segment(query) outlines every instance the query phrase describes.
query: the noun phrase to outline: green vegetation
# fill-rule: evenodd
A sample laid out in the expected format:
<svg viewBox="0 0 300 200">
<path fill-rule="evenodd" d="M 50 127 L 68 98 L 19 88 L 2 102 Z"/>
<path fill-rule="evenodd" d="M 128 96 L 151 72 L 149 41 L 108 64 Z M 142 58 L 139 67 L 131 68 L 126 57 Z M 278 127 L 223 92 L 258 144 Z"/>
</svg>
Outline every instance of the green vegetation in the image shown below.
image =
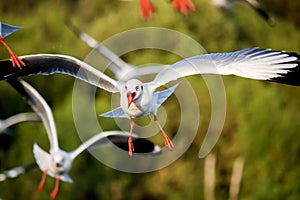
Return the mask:
<svg viewBox="0 0 300 200">
<path fill-rule="evenodd" d="M 300 52 L 299 1 L 291 0 L 260 0 L 276 21 L 276 27 L 270 27 L 247 5 L 237 4 L 235 13 L 223 13 L 212 6 L 208 0 L 194 0 L 197 10 L 185 16 L 172 11 L 169 1 L 152 0 L 158 6 L 153 20 L 143 21 L 139 18 L 138 1 L 126 2 L 122 1 L 98 0 L 83 1 L 73 0 L 48 0 L 40 1 L 26 0 L 20 1 L 12 0 L 0 2 L 0 14 L 2 22 L 25 27 L 5 40 L 18 55 L 42 53 L 55 53 L 71 55 L 84 60 L 90 51 L 89 47 L 73 35 L 64 24 L 65 18 L 69 19 L 98 40 L 102 41 L 113 35 L 130 29 L 144 27 L 164 27 L 184 33 L 197 41 L 209 52 L 231 51 L 243 48 L 258 46 L 262 48 Z M 227 98 L 226 122 L 222 134 L 213 150 L 217 157 L 215 199 L 227 199 L 232 166 L 235 158 L 242 156 L 246 159 L 240 193 L 240 199 L 300 199 L 300 158 L 300 142 L 299 138 L 300 122 L 300 88 L 233 77 L 223 77 Z M 74 184 L 61 183 L 57 199 L 203 199 L 203 169 L 204 159 L 198 159 L 198 153 L 210 119 L 210 99 L 205 84 L 200 77 L 190 77 L 190 81 L 197 92 L 201 113 L 201 121 L 198 133 L 190 148 L 176 162 L 158 171 L 142 174 L 133 174 L 117 171 L 102 164 L 88 153 L 76 159 L 70 172 Z M 81 143 L 74 124 L 72 112 L 72 94 L 74 79 L 63 75 L 25 77 L 25 79 L 38 89 L 53 109 L 58 131 L 59 140 L 62 148 L 68 151 L 73 149 Z M 25 123 L 13 127 L 14 136 L 0 136 L 0 171 L 16 166 L 33 162 L 32 146 L 36 142 L 46 150 L 49 146 L 44 127 L 41 123 Z M 38 168 L 15 179 L 0 183 L 0 198 L 7 199 L 48 199 L 56 180 L 48 176 L 43 192 L 38 194 L 37 189 L 42 173 Z M 2 81 L 0 87 L 0 118 L 3 119 L 13 114 L 31 110 L 24 101 L 6 82 Z M 160 62 L 166 64 L 175 62 L 179 57 L 163 55 L 154 51 L 144 50 L 123 55 L 126 61 L 133 64 Z M 102 91 L 98 91 L 96 106 L 97 114 L 109 110 L 110 98 L 104 96 Z M 174 117 L 166 122 L 165 129 L 169 132 L 178 128 L 177 118 L 181 115 L 174 114 Z M 100 118 L 105 121 L 104 130 L 118 129 L 112 121 Z M 0 59 L 8 58 L 8 54 L 1 46 L 0 51 Z M 167 101 L 165 107 L 175 111 L 172 101 Z M 154 141 L 163 146 L 162 137 L 155 137 Z M 3 146 L 10 146 L 6 150 Z"/>
</svg>

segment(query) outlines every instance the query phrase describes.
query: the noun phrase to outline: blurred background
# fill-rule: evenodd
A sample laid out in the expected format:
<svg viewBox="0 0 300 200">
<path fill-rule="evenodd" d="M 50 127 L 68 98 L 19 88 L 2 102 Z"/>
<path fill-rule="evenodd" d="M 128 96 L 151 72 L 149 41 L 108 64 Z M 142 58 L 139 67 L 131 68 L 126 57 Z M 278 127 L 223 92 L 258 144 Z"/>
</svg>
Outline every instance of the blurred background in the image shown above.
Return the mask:
<svg viewBox="0 0 300 200">
<path fill-rule="evenodd" d="M 259 0 L 264 8 L 276 20 L 276 26 L 271 27 L 246 4 L 235 4 L 235 13 L 223 12 L 212 5 L 209 0 L 194 0 L 196 11 L 190 12 L 185 16 L 172 10 L 170 1 L 152 0 L 157 9 L 152 20 L 142 20 L 139 15 L 139 1 L 85 0 L 45 0 L 41 1 L 29 0 L 0 1 L 0 19 L 4 23 L 25 27 L 5 39 L 17 55 L 48 53 L 66 54 L 84 60 L 91 49 L 74 35 L 65 25 L 65 19 L 69 19 L 81 29 L 100 41 L 104 40 L 115 34 L 134 28 L 147 27 L 163 27 L 178 31 L 189 36 L 200 43 L 209 52 L 222 52 L 257 46 L 300 53 L 300 1 L 290 0 Z M 227 96 L 227 109 L 225 125 L 221 136 L 211 153 L 215 156 L 215 185 L 213 193 L 215 199 L 228 199 L 234 162 L 238 158 L 244 158 L 244 166 L 239 195 L 239 199 L 300 199 L 300 141 L 299 137 L 300 123 L 300 88 L 239 78 L 230 76 L 223 78 Z M 74 162 L 70 174 L 75 183 L 71 184 L 62 182 L 56 199 L 205 199 L 204 167 L 206 159 L 199 159 L 198 153 L 210 121 L 210 101 L 203 79 L 192 76 L 189 80 L 197 92 L 201 113 L 201 121 L 196 138 L 187 151 L 174 163 L 158 171 L 141 174 L 133 174 L 117 171 L 102 164 L 88 153 L 78 157 Z M 59 74 L 54 75 L 28 77 L 24 78 L 38 89 L 53 109 L 58 131 L 58 136 L 62 149 L 69 151 L 77 147 L 81 142 L 76 132 L 72 112 L 72 93 L 74 78 Z M 34 160 L 32 150 L 35 141 L 46 150 L 50 146 L 42 123 L 22 123 L 11 128 L 11 134 L 0 135 L 0 171 L 16 166 L 30 163 Z M 56 180 L 48 176 L 43 192 L 37 193 L 37 186 L 43 173 L 37 168 L 17 178 L 0 183 L 0 199 L 48 199 Z M 14 114 L 31 110 L 22 99 L 6 82 L 2 81 L 0 85 L 0 119 L 4 119 Z M 179 58 L 172 56 L 167 56 L 158 51 L 142 51 L 122 56 L 129 63 L 139 65 L 144 63 L 159 62 L 164 64 L 175 63 Z M 177 119 L 168 119 L 164 129 L 172 135 L 178 124 L 171 122 Z M 0 58 L 5 59 L 10 56 L 1 45 Z M 98 98 L 102 105 L 109 105 L 110 98 Z M 112 124 L 105 124 L 106 130 L 119 128 Z M 163 146 L 161 138 L 152 140 Z M 167 102 L 165 106 L 172 107 L 172 103 Z"/>
</svg>

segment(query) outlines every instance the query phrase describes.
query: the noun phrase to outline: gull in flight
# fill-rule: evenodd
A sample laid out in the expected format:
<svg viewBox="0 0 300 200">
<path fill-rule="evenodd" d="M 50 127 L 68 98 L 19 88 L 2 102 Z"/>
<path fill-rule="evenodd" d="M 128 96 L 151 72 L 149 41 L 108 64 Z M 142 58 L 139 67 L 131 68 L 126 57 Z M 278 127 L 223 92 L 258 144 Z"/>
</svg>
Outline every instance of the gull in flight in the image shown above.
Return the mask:
<svg viewBox="0 0 300 200">
<path fill-rule="evenodd" d="M 269 49 L 247 48 L 238 51 L 223 53 L 218 53 L 204 54 L 183 59 L 175 63 L 157 74 L 153 81 L 144 83 L 136 79 L 132 79 L 125 82 L 114 80 L 86 63 L 72 57 L 64 55 L 41 54 L 22 56 L 22 58 L 28 67 L 21 69 L 17 69 L 10 67 L 11 63 L 6 60 L 0 61 L 0 79 L 9 79 L 36 74 L 42 74 L 47 75 L 55 73 L 61 73 L 69 75 L 82 80 L 97 87 L 113 93 L 120 92 L 120 107 L 102 115 L 106 117 L 112 117 L 129 118 L 130 122 L 130 135 L 128 140 L 129 152 L 130 156 L 134 151 L 134 147 L 132 143 L 132 132 L 134 125 L 134 118 L 144 116 L 150 114 L 154 116 L 154 121 L 159 127 L 163 135 L 165 143 L 170 149 L 174 147 L 172 142 L 161 126 L 156 116 L 157 111 L 160 106 L 173 92 L 177 85 L 162 91 L 156 91 L 159 87 L 183 77 L 199 74 L 233 75 L 245 78 L 275 82 L 291 85 L 300 85 L 299 64 L 299 54 L 295 53 L 289 53 L 282 51 L 273 51 Z"/>
<path fill-rule="evenodd" d="M 32 163 L 24 166 L 22 166 L 14 167 L 14 168 L 3 171 L 5 172 L 0 173 L 0 182 L 2 182 L 10 178 L 10 179 L 15 178 L 20 175 L 25 173 L 33 169 L 37 166 L 35 162 Z"/>
<path fill-rule="evenodd" d="M 17 57 L 15 53 L 11 50 L 7 44 L 5 43 L 4 38 L 8 36 L 14 32 L 22 28 L 23 27 L 15 26 L 14 26 L 6 24 L 0 22 L 0 43 L 6 48 L 10 55 L 11 60 L 13 67 L 17 67 L 22 68 L 20 67 L 25 66 L 25 63 Z"/>
<path fill-rule="evenodd" d="M 0 133 L 4 132 L 9 127 L 22 122 L 33 121 L 40 121 L 40 120 L 39 116 L 34 113 L 20 113 L 15 115 L 14 115 L 4 120 L 0 120 Z"/>
<path fill-rule="evenodd" d="M 257 0 L 211 0 L 212 4 L 219 8 L 221 8 L 229 11 L 233 11 L 233 7 L 232 4 L 236 2 L 242 2 L 246 3 L 252 7 L 263 19 L 267 21 L 267 22 L 270 26 L 274 26 L 275 25 L 275 21 L 271 18 L 267 12 L 265 11 Z"/>
<path fill-rule="evenodd" d="M 70 21 L 66 21 L 66 24 L 72 32 L 89 46 L 94 49 L 101 55 L 105 58 L 109 64 L 109 68 L 112 73 L 113 73 L 117 80 L 124 81 L 126 81 L 131 79 L 140 77 L 144 75 L 156 74 L 166 67 L 167 66 L 161 65 L 151 65 L 142 67 L 138 67 L 128 64 L 103 44 L 99 42 L 88 34 L 81 31 L 73 24 Z"/>
<path fill-rule="evenodd" d="M 86 150 L 106 145 L 113 144 L 127 151 L 127 139 L 129 134 L 122 131 L 112 131 L 102 132 L 94 136 L 86 141 L 73 151 L 67 152 L 61 149 L 60 148 L 58 143 L 57 132 L 53 116 L 51 109 L 41 95 L 30 85 L 26 82 L 18 79 L 7 80 L 26 100 L 35 112 L 39 115 L 43 122 L 50 142 L 50 149 L 49 153 L 40 148 L 37 144 L 34 144 L 33 151 L 36 162 L 39 167 L 43 172 L 43 175 L 40 183 L 38 187 L 38 191 L 42 191 L 42 190 L 47 174 L 56 179 L 55 187 L 51 194 L 51 198 L 55 198 L 58 192 L 60 180 L 72 183 L 72 180 L 68 174 L 72 166 L 73 160 L 80 154 Z M 137 152 L 146 155 L 154 155 L 158 154 L 162 151 L 158 146 L 147 140 L 133 135 L 133 141 L 139 148 Z"/>
</svg>

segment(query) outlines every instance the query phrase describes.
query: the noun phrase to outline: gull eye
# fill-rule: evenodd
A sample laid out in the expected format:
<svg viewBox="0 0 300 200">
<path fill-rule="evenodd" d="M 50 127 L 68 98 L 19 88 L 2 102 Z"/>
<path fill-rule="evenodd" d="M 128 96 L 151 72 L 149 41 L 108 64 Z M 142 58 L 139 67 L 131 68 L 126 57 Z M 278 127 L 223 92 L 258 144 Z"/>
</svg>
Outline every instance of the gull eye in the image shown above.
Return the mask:
<svg viewBox="0 0 300 200">
<path fill-rule="evenodd" d="M 125 86 L 126 91 L 127 90 L 127 86 Z"/>
<path fill-rule="evenodd" d="M 135 89 L 137 92 L 139 90 L 139 86 L 136 86 Z"/>
</svg>

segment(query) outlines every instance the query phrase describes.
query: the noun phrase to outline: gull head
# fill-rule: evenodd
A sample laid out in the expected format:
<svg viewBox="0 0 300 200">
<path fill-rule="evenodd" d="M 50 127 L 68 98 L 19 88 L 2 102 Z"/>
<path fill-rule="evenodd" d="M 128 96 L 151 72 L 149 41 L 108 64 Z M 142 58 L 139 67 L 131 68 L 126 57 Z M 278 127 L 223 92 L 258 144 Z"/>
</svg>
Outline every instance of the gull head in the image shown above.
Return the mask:
<svg viewBox="0 0 300 200">
<path fill-rule="evenodd" d="M 52 166 L 53 171 L 55 174 L 59 174 L 68 173 L 70 169 L 72 164 L 72 160 L 67 152 L 61 150 L 56 152 L 55 152 L 51 154 Z"/>
<path fill-rule="evenodd" d="M 134 101 L 140 97 L 143 92 L 143 83 L 140 81 L 136 79 L 132 79 L 128 81 L 127 81 L 124 87 L 125 87 L 127 98 L 128 107 L 130 107 L 130 106 Z"/>
</svg>

